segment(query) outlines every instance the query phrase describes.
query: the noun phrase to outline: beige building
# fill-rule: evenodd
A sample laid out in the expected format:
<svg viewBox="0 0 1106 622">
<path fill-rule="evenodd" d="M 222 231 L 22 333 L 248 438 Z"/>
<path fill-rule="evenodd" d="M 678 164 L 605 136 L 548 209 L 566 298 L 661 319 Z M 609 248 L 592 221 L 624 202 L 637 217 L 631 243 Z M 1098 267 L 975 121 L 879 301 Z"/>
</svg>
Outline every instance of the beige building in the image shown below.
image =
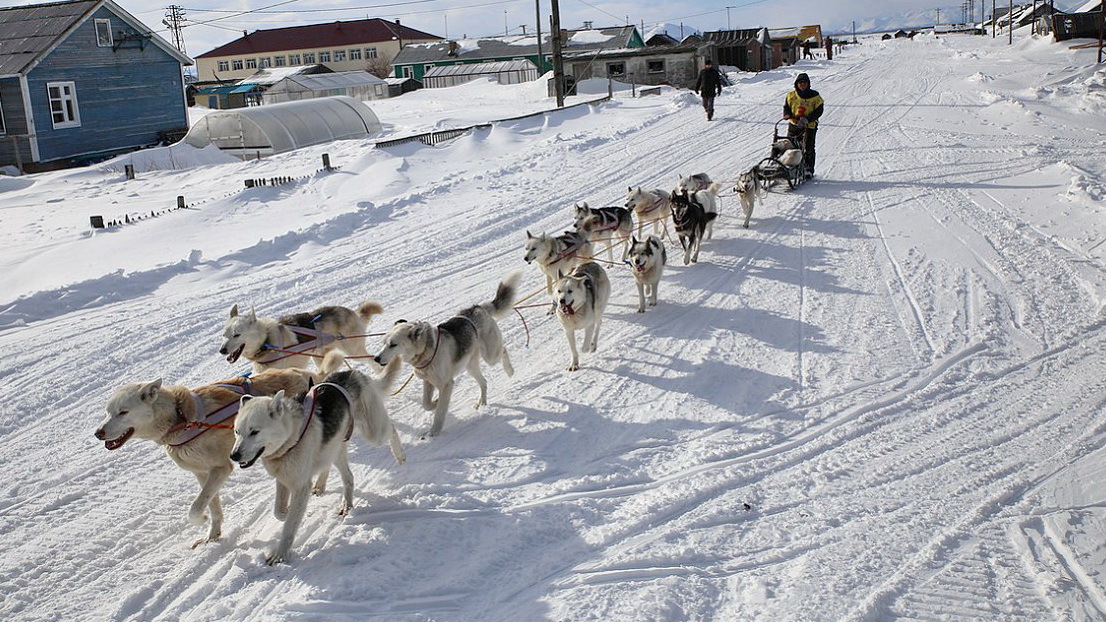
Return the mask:
<svg viewBox="0 0 1106 622">
<path fill-rule="evenodd" d="M 403 26 L 398 22 L 374 18 L 370 19 L 255 31 L 195 58 L 199 82 L 204 82 L 241 80 L 254 74 L 260 69 L 321 64 L 336 72 L 366 70 L 380 76 L 388 75 L 392 60 L 407 44 L 441 41 L 441 37 Z"/>
</svg>

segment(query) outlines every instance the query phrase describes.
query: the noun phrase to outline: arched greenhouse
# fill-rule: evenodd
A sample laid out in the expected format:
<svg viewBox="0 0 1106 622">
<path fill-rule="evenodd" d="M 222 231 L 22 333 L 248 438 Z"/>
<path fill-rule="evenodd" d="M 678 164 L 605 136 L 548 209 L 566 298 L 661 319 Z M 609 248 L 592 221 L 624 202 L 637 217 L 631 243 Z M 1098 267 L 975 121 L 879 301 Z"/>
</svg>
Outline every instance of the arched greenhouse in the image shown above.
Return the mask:
<svg viewBox="0 0 1106 622">
<path fill-rule="evenodd" d="M 196 122 L 184 138 L 185 143 L 201 148 L 211 144 L 244 158 L 274 154 L 337 140 L 365 138 L 379 134 L 383 128 L 374 112 L 362 101 L 346 96 L 334 96 L 252 107 L 217 111 L 207 114 Z"/>
</svg>

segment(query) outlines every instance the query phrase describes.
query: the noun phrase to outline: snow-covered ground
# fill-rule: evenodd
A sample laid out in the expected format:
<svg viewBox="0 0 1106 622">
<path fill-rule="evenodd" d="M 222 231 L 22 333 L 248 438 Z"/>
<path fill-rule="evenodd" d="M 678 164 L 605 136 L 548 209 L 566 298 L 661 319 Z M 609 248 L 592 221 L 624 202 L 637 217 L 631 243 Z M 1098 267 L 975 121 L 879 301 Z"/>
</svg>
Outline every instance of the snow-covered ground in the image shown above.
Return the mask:
<svg viewBox="0 0 1106 622">
<path fill-rule="evenodd" d="M 734 79 L 708 124 L 693 94 L 672 90 L 495 125 L 441 145 L 372 149 L 370 141 L 349 141 L 245 163 L 192 149 L 153 150 L 81 170 L 0 179 L 0 471 L 0 616 L 8 620 L 718 620 L 1094 620 L 1106 618 L 1106 315 L 1106 68 L 1094 65 L 1095 52 L 1020 36 L 1013 46 L 987 37 L 922 36 L 913 41 L 867 42 L 826 61 Z M 678 175 L 702 171 L 728 183 L 766 154 L 783 95 L 800 69 L 828 101 L 819 139 L 819 178 L 791 193 L 771 193 L 744 231 L 731 196 L 696 266 L 671 265 L 660 288 L 660 305 L 640 315 L 628 268 L 607 264 L 614 290 L 597 353 L 582 355 L 580 372 L 570 372 L 563 331 L 542 309 L 525 308 L 501 321 L 517 373 L 489 370 L 489 406 L 475 412 L 476 385 L 462 377 L 443 436 L 421 439 L 430 421 L 413 383 L 388 401 L 409 458 L 398 468 L 387 449 L 354 442 L 355 510 L 339 518 L 335 490 L 312 500 L 288 564 L 266 567 L 263 556 L 281 529 L 271 513 L 273 482 L 260 467 L 234 472 L 222 494 L 227 517 L 221 542 L 188 548 L 206 530 L 185 520 L 198 484 L 149 441 L 133 440 L 112 453 L 93 437 L 108 395 L 120 383 L 150 378 L 194 387 L 247 371 L 218 355 L 223 319 L 235 302 L 269 316 L 373 298 L 386 310 L 369 328 L 378 332 L 398 318 L 442 321 L 461 308 L 490 298 L 500 277 L 523 269 L 522 292 L 537 293 L 545 281 L 522 260 L 525 233 L 567 229 L 573 201 L 620 205 L 628 185 L 671 188 Z M 371 103 L 391 135 L 510 117 L 550 105 L 540 87 L 479 84 Z M 190 206 L 108 230 L 90 231 L 89 215 L 112 219 L 170 210 L 182 194 Z M 244 179 L 296 176 L 296 183 L 244 190 Z M 125 181 L 123 165 L 134 162 L 139 179 Z M 319 173 L 323 152 L 340 170 Z"/>
</svg>

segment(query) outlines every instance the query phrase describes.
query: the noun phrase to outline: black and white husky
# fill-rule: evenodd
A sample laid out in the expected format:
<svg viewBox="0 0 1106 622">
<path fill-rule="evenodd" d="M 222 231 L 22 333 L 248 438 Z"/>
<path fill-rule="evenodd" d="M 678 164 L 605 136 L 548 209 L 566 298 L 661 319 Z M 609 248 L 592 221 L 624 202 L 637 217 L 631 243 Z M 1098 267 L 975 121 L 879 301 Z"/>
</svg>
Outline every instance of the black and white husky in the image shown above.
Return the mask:
<svg viewBox="0 0 1106 622">
<path fill-rule="evenodd" d="M 579 263 L 592 256 L 592 246 L 588 234 L 578 231 L 567 231 L 559 236 L 551 236 L 544 234 L 534 237 L 528 230 L 524 259 L 528 263 L 536 262 L 546 279 L 546 292 L 551 296 L 553 283 L 559 274 L 569 272 Z M 552 314 L 555 309 L 551 306 L 547 314 Z"/>
<path fill-rule="evenodd" d="M 619 244 L 623 246 L 621 260 L 625 260 L 628 250 L 628 243 L 633 233 L 633 223 L 630 211 L 623 207 L 614 206 L 610 207 L 590 208 L 585 201 L 582 205 L 574 203 L 574 225 L 578 231 L 583 232 L 588 238 L 593 243 L 603 238 L 610 238 L 611 242 L 608 246 L 608 259 L 613 260 L 613 249 L 616 238 Z"/>
<path fill-rule="evenodd" d="M 312 354 L 319 359 L 332 350 L 339 349 L 351 356 L 366 356 L 365 333 L 367 325 L 373 316 L 383 311 L 378 303 L 366 300 L 356 311 L 340 306 L 324 306 L 310 312 L 288 315 L 277 319 L 258 317 L 252 309 L 248 314 L 240 314 L 237 305 L 233 306 L 224 328 L 224 343 L 219 351 L 230 363 L 234 363 L 242 356 L 251 361 L 258 372 L 268 368 L 306 368 Z"/>
<path fill-rule="evenodd" d="M 355 428 L 372 444 L 389 443 L 398 463 L 404 463 L 405 455 L 385 407 L 385 396 L 399 372 L 400 363 L 386 366 L 382 375 L 375 379 L 355 370 L 333 371 L 306 394 L 302 403 L 281 391 L 272 397 L 242 397 L 237 418 L 234 424 L 234 445 L 229 458 L 244 469 L 261 459 L 268 473 L 276 479 L 275 517 L 284 522 L 280 539 L 265 561 L 270 565 L 285 561 L 304 515 L 309 496 L 325 492 L 326 477 L 332 465 L 338 468 L 343 484 L 343 495 L 337 512 L 344 515 L 353 508 L 353 475 L 348 463 L 347 444 Z M 329 360 L 342 358 L 340 353 L 330 353 L 324 367 L 336 367 Z"/>
<path fill-rule="evenodd" d="M 441 432 L 447 415 L 456 377 L 466 370 L 477 382 L 481 393 L 476 408 L 487 404 L 487 382 L 480 369 L 481 359 L 491 365 L 501 364 L 509 378 L 514 372 L 496 319 L 510 312 L 515 297 L 518 272 L 501 281 L 493 301 L 465 309 L 436 326 L 424 321 L 408 322 L 400 319 L 385 336 L 383 347 L 374 360 L 383 366 L 401 358 L 412 365 L 416 376 L 423 380 L 422 407 L 434 411 L 433 422 L 428 434 L 434 437 Z"/>
<path fill-rule="evenodd" d="M 684 265 L 697 262 L 700 246 L 707 227 L 717 216 L 717 212 L 708 212 L 696 197 L 701 191 L 695 195 L 672 193 L 673 209 L 673 219 L 678 237 L 684 250 Z"/>
<path fill-rule="evenodd" d="M 645 313 L 646 297 L 649 296 L 649 306 L 657 306 L 658 288 L 667 260 L 666 250 L 661 239 L 655 235 L 651 235 L 644 240 L 639 240 L 633 236 L 629 250 L 629 260 L 632 272 L 637 285 L 639 300 L 638 313 Z"/>
<path fill-rule="evenodd" d="M 571 361 L 566 370 L 573 371 L 579 370 L 579 360 L 575 336 L 577 330 L 584 330 L 583 348 L 585 352 L 596 352 L 598 337 L 604 311 L 610 296 L 610 284 L 607 274 L 600 265 L 594 262 L 587 262 L 580 265 L 570 274 L 559 279 L 554 288 L 553 298 L 557 308 L 557 314 L 567 338 L 571 354 Z"/>
</svg>

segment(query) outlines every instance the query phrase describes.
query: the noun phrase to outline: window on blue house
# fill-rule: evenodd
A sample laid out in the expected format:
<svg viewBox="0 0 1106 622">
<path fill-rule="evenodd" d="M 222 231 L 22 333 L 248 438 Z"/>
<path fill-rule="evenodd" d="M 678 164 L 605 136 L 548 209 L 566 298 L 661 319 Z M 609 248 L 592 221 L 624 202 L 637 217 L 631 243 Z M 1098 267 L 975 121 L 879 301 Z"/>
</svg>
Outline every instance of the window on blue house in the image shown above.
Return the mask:
<svg viewBox="0 0 1106 622">
<path fill-rule="evenodd" d="M 80 116 L 74 82 L 49 82 L 47 86 L 52 122 L 55 129 L 74 127 L 80 126 Z"/>
<path fill-rule="evenodd" d="M 110 19 L 95 19 L 95 25 L 97 44 L 100 47 L 111 47 L 113 44 Z"/>
</svg>

